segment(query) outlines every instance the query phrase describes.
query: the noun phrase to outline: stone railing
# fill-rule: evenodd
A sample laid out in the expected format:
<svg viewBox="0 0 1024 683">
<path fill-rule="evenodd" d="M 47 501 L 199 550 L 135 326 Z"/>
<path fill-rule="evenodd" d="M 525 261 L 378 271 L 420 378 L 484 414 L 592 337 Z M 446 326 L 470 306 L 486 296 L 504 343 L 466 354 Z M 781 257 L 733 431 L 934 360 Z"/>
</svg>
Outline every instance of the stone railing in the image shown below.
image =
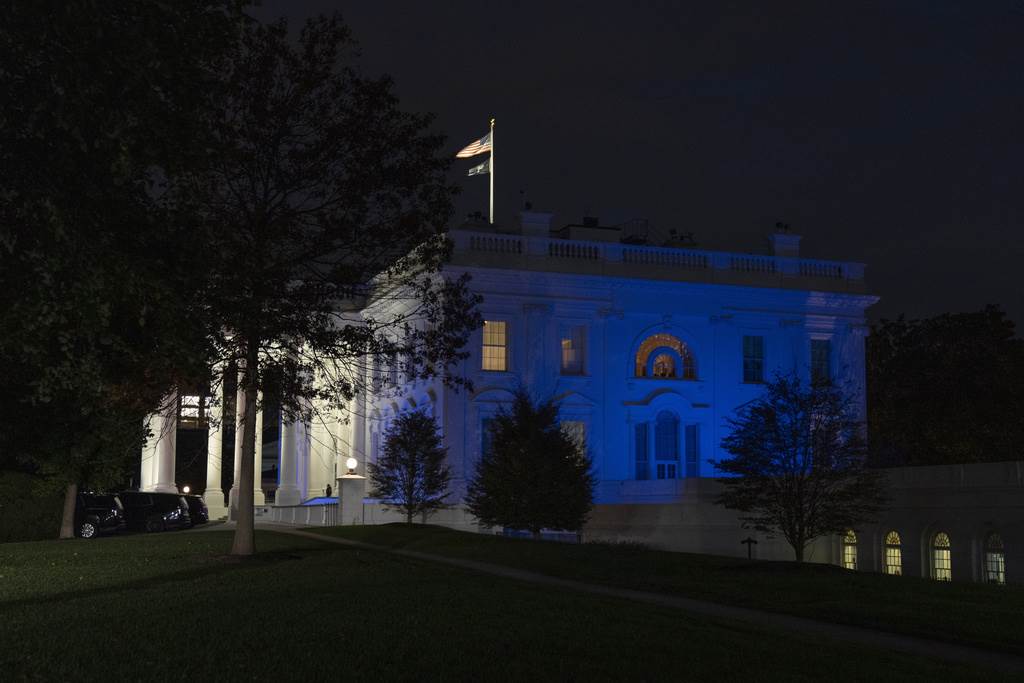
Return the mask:
<svg viewBox="0 0 1024 683">
<path fill-rule="evenodd" d="M 846 291 L 864 291 L 864 264 L 856 263 L 666 247 L 659 247 L 506 234 L 453 231 L 450 236 L 455 246 L 455 264 L 501 267 L 658 279 L 718 282 L 723 283 Z"/>
<path fill-rule="evenodd" d="M 267 506 L 267 512 L 259 517 L 265 521 L 271 521 L 284 524 L 292 524 L 302 526 L 334 526 L 338 524 L 339 504 L 312 505 L 278 506 Z"/>
</svg>

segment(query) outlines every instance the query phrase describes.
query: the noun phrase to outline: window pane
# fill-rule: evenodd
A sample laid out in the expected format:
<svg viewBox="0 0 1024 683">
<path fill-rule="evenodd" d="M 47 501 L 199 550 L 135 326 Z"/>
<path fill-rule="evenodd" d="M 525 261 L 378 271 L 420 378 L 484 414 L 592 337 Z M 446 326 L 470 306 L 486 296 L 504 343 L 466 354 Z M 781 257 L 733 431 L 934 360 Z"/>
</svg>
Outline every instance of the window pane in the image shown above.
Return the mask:
<svg viewBox="0 0 1024 683">
<path fill-rule="evenodd" d="M 483 328 L 482 363 L 482 369 L 489 371 L 507 371 L 506 321 L 485 321 Z"/>
<path fill-rule="evenodd" d="M 830 340 L 824 339 L 811 339 L 811 380 L 815 383 L 825 383 L 831 381 L 831 344 Z"/>
<path fill-rule="evenodd" d="M 655 456 L 658 461 L 677 461 L 679 457 L 679 419 L 669 412 L 663 412 L 658 415 L 656 422 L 655 447 Z"/>
<path fill-rule="evenodd" d="M 653 368 L 648 369 L 648 361 L 653 357 L 657 359 L 664 354 L 673 360 L 673 374 L 661 376 L 691 380 L 696 379 L 696 371 L 694 358 L 690 350 L 682 341 L 667 333 L 657 333 L 645 339 L 638 349 L 635 359 L 635 377 L 651 377 Z M 681 368 L 676 368 L 672 354 L 676 354 L 680 360 Z M 672 353 L 665 354 L 666 349 Z"/>
<path fill-rule="evenodd" d="M 491 452 L 492 448 L 492 435 L 491 428 L 492 418 L 483 418 L 481 421 L 481 456 L 484 457 L 488 456 Z"/>
<path fill-rule="evenodd" d="M 562 336 L 561 342 L 561 374 L 575 375 L 584 373 L 584 360 L 586 337 L 586 328 L 582 326 L 575 326 Z"/>
<path fill-rule="evenodd" d="M 761 336 L 743 336 L 743 381 L 750 383 L 759 383 L 764 381 L 764 338 Z"/>
</svg>

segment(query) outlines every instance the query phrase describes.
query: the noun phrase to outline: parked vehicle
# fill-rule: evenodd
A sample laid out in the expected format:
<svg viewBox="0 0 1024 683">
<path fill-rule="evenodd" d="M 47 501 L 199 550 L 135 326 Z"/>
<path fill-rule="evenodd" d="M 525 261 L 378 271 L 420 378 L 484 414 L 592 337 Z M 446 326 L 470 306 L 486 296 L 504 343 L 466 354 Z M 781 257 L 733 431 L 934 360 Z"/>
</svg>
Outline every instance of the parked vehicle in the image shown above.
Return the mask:
<svg viewBox="0 0 1024 683">
<path fill-rule="evenodd" d="M 125 529 L 127 525 L 123 505 L 117 495 L 88 492 L 82 492 L 77 495 L 75 517 L 75 532 L 79 537 L 89 539 L 104 533 L 112 533 Z"/>
<path fill-rule="evenodd" d="M 152 532 L 191 527 L 191 518 L 188 504 L 182 495 L 170 493 L 126 491 L 120 494 L 124 507 L 129 529 Z"/>
<path fill-rule="evenodd" d="M 191 521 L 191 526 L 195 526 L 199 524 L 206 524 L 209 520 L 209 515 L 207 506 L 203 498 L 198 495 L 185 495 L 184 497 L 189 509 Z"/>
</svg>

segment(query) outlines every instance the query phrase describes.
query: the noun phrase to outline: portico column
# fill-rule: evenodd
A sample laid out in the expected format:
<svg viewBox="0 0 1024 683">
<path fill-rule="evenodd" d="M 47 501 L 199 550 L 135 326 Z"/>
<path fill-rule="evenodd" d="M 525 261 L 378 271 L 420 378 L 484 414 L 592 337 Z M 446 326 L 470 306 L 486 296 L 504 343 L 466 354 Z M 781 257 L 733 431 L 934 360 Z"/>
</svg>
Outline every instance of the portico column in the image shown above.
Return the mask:
<svg viewBox="0 0 1024 683">
<path fill-rule="evenodd" d="M 299 487 L 299 465 L 300 449 L 305 436 L 304 424 L 300 422 L 287 421 L 287 417 L 282 417 L 281 436 L 280 483 L 276 494 L 275 505 L 297 505 L 301 503 L 302 492 Z"/>
<path fill-rule="evenodd" d="M 235 414 L 234 462 L 232 484 L 229 494 L 229 505 L 232 512 L 232 518 L 237 508 L 237 501 L 239 488 L 242 484 L 240 481 L 241 477 L 242 441 L 243 441 L 244 419 L 246 411 L 246 400 L 244 391 L 240 385 L 236 393 Z"/>
<path fill-rule="evenodd" d="M 220 387 L 219 396 L 211 397 L 211 404 L 207 413 L 208 429 L 208 448 L 206 486 L 204 497 L 211 518 L 218 518 L 225 515 L 224 496 L 222 485 L 223 436 L 225 426 L 223 412 L 223 384 L 221 379 L 214 377 L 214 385 Z"/>
<path fill-rule="evenodd" d="M 263 396 L 261 391 L 258 396 L 258 405 L 256 414 L 255 435 L 254 485 L 254 505 L 264 505 L 266 501 L 262 485 L 262 460 L 263 438 Z"/>
<path fill-rule="evenodd" d="M 165 400 L 165 404 L 160 414 L 156 419 L 155 435 L 158 440 L 156 444 L 154 469 L 155 481 L 152 489 L 157 492 L 178 493 L 178 488 L 175 481 L 176 467 L 176 439 L 178 404 L 178 392 L 172 392 Z"/>
</svg>

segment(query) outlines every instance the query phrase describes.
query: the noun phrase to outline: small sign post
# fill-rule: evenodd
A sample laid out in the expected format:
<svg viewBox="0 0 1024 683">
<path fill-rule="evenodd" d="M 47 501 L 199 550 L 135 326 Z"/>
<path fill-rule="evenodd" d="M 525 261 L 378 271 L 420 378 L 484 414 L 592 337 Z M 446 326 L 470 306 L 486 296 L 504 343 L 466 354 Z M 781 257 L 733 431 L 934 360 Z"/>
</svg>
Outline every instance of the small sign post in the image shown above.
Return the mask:
<svg viewBox="0 0 1024 683">
<path fill-rule="evenodd" d="M 749 537 L 740 542 L 747 546 L 748 556 L 748 560 L 752 559 L 752 546 L 757 544 L 758 542 L 757 540 L 751 537 Z"/>
</svg>

